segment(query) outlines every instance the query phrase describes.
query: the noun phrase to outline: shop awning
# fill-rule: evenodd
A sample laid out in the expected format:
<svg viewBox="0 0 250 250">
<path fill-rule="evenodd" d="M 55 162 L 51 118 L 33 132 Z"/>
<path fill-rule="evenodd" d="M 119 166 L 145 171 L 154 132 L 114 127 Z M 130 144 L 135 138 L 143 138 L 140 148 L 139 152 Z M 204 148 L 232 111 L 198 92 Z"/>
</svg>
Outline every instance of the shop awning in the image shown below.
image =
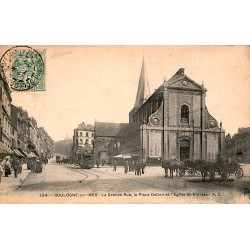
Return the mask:
<svg viewBox="0 0 250 250">
<path fill-rule="evenodd" d="M 18 156 L 25 157 L 19 150 L 18 148 L 12 148 L 12 149 L 15 155 L 16 154 Z"/>
<path fill-rule="evenodd" d="M 129 154 L 120 154 L 115 156 L 112 158 L 117 158 L 130 159 L 131 157 L 131 155 Z"/>
<path fill-rule="evenodd" d="M 20 152 L 25 156 L 29 155 L 28 154 L 26 151 L 20 148 L 18 148 L 19 152 Z"/>
<path fill-rule="evenodd" d="M 126 159 L 128 159 L 132 158 L 130 154 L 123 154 L 123 158 Z"/>
<path fill-rule="evenodd" d="M 123 158 L 122 154 L 120 154 L 113 157 L 114 158 Z"/>
<path fill-rule="evenodd" d="M 38 158 L 36 154 L 34 152 L 30 152 L 27 156 L 29 158 Z"/>
<path fill-rule="evenodd" d="M 13 152 L 10 148 L 6 147 L 3 143 L 0 142 L 0 153 L 7 154 L 13 154 Z"/>
</svg>

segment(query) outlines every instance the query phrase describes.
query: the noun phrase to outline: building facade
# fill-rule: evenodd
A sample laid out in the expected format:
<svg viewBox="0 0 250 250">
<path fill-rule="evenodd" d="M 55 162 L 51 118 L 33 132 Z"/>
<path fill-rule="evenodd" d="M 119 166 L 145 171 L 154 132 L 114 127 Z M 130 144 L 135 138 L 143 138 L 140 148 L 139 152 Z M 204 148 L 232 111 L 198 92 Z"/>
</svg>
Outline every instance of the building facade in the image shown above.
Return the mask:
<svg viewBox="0 0 250 250">
<path fill-rule="evenodd" d="M 38 136 L 37 145 L 38 153 L 41 157 L 50 158 L 54 156 L 55 151 L 54 142 L 52 139 L 43 127 L 39 127 L 38 130 Z"/>
<path fill-rule="evenodd" d="M 0 144 L 1 152 L 11 153 L 12 136 L 11 135 L 11 102 L 12 100 L 9 87 L 8 86 L 3 80 L 0 75 Z"/>
<path fill-rule="evenodd" d="M 72 147 L 73 161 L 76 162 L 77 162 L 81 154 L 82 155 L 87 153 L 89 154 L 93 154 L 94 146 L 94 126 L 89 124 L 86 125 L 83 121 L 75 130 L 74 128 L 73 137 L 73 143 Z"/>
<path fill-rule="evenodd" d="M 20 107 L 15 107 L 15 108 L 17 112 L 17 119 L 16 117 L 17 123 L 17 148 L 19 148 L 26 152 L 27 151 L 28 137 L 28 129 L 29 131 L 27 119 L 28 119 L 28 112 L 24 110 Z"/>
<path fill-rule="evenodd" d="M 119 123 L 101 122 L 97 122 L 96 120 L 95 125 L 95 135 L 94 146 L 95 162 L 99 162 L 101 164 L 111 164 L 113 160 L 113 156 L 120 154 L 123 148 L 123 142 L 126 136 L 127 132 L 128 124 L 126 123 Z"/>
<path fill-rule="evenodd" d="M 54 154 L 54 142 L 48 134 L 43 128 L 39 129 L 36 121 L 33 117 L 29 117 L 28 112 L 21 107 L 17 107 L 11 104 L 12 100 L 11 93 L 8 85 L 2 78 L 0 73 L 0 158 L 4 157 L 6 154 L 13 155 L 23 156 L 27 155 L 27 152 L 31 151 L 35 152 L 39 157 L 44 150 L 49 158 Z M 41 138 L 40 137 L 41 132 L 42 134 Z"/>
<path fill-rule="evenodd" d="M 16 107 L 13 105 L 11 105 L 11 146 L 12 148 L 16 148 L 17 146 L 17 116 L 18 112 Z"/>
<path fill-rule="evenodd" d="M 207 89 L 204 86 L 197 83 L 184 74 L 184 68 L 179 69 L 168 81 L 164 80 L 163 84 L 151 95 L 150 95 L 145 67 L 144 61 L 143 61 L 135 104 L 129 115 L 129 124 L 130 128 L 127 136 L 124 140 L 124 150 L 138 156 L 143 162 L 153 159 L 159 159 L 196 160 L 201 159 L 209 161 L 216 161 L 218 157 L 224 157 L 224 139 L 225 133 L 222 127 L 222 123 L 218 124 L 217 120 L 209 113 L 205 101 Z"/>
<path fill-rule="evenodd" d="M 225 139 L 225 153 L 227 158 L 235 159 L 241 162 L 250 163 L 250 127 L 246 127 L 248 128 L 240 128 L 238 129 L 238 133 L 234 134 L 232 137 L 228 134 Z"/>
</svg>

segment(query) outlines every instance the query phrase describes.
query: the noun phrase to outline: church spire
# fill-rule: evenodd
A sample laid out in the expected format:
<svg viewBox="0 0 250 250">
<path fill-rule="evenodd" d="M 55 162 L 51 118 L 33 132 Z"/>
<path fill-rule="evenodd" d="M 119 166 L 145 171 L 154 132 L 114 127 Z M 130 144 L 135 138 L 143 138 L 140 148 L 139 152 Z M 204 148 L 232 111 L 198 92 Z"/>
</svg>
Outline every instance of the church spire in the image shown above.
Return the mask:
<svg viewBox="0 0 250 250">
<path fill-rule="evenodd" d="M 136 99 L 134 108 L 139 108 L 146 100 L 150 95 L 150 91 L 148 79 L 146 71 L 145 63 L 144 56 L 143 59 L 141 71 L 138 87 Z"/>
</svg>

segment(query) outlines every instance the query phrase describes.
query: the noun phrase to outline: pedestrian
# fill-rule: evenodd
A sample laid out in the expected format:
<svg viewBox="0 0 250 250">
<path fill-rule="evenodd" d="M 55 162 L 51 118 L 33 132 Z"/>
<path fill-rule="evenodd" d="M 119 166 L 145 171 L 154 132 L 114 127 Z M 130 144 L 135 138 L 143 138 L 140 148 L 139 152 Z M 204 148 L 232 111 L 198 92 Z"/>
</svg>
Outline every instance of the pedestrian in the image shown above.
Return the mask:
<svg viewBox="0 0 250 250">
<path fill-rule="evenodd" d="M 11 158 L 11 164 L 14 171 L 14 175 L 16 179 L 17 177 L 19 172 L 18 165 L 18 159 L 14 156 L 12 160 Z"/>
<path fill-rule="evenodd" d="M 1 182 L 1 177 L 3 173 L 3 169 L 1 163 L 0 166 L 0 184 Z"/>
<path fill-rule="evenodd" d="M 136 173 L 138 176 L 141 175 L 141 161 L 139 160 L 136 165 Z"/>
<path fill-rule="evenodd" d="M 41 173 L 43 168 L 43 161 L 41 160 L 37 160 L 36 173 Z"/>
<path fill-rule="evenodd" d="M 22 172 L 22 168 L 23 160 L 20 156 L 19 158 L 18 161 L 18 173 L 21 174 Z"/>
<path fill-rule="evenodd" d="M 124 168 L 126 175 L 128 171 L 128 162 L 129 161 L 125 160 L 124 164 Z"/>
<path fill-rule="evenodd" d="M 145 170 L 146 164 L 147 163 L 141 163 L 141 172 L 143 175 Z"/>
<path fill-rule="evenodd" d="M 10 170 L 11 166 L 10 160 L 7 160 L 4 167 L 5 173 L 5 177 L 8 177 L 11 173 L 11 168 Z"/>
<path fill-rule="evenodd" d="M 129 164 L 129 172 L 133 171 L 132 168 L 132 161 L 130 159 Z"/>
<path fill-rule="evenodd" d="M 117 163 L 115 159 L 113 162 L 113 171 L 116 171 L 117 165 Z"/>
<path fill-rule="evenodd" d="M 132 160 L 131 165 L 131 171 L 134 171 L 135 167 L 135 163 L 134 160 Z"/>
<path fill-rule="evenodd" d="M 99 168 L 100 162 L 98 158 L 96 162 L 97 168 Z"/>
</svg>

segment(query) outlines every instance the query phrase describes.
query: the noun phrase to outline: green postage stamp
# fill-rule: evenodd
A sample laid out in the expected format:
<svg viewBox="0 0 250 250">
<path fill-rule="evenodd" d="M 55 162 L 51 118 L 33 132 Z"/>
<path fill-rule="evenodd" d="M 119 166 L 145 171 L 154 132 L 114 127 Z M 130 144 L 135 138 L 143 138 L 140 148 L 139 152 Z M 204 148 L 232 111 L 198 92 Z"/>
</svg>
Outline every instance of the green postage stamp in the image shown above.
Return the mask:
<svg viewBox="0 0 250 250">
<path fill-rule="evenodd" d="M 8 83 L 11 90 L 16 91 L 45 91 L 45 65 L 44 61 L 45 55 L 45 51 L 39 51 L 39 52 L 32 48 L 27 46 L 15 46 L 5 52 L 0 61 L 1 67 L 1 74 L 3 79 Z"/>
</svg>

